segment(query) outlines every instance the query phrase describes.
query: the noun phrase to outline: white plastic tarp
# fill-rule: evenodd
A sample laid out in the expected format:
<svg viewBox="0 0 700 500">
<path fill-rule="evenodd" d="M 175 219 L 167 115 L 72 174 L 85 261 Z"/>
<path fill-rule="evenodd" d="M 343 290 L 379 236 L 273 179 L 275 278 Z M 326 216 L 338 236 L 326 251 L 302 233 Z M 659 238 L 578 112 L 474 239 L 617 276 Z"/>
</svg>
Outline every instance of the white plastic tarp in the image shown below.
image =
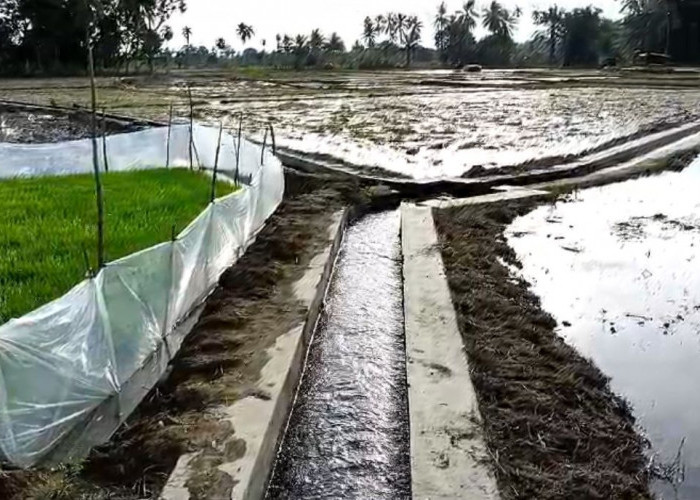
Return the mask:
<svg viewBox="0 0 700 500">
<path fill-rule="evenodd" d="M 261 165 L 261 148 L 247 141 L 241 143 L 240 172 L 251 180 L 235 193 L 212 202 L 173 242 L 164 243 L 108 264 L 95 278 L 82 282 L 65 295 L 31 313 L 0 326 L 0 453 L 14 464 L 25 467 L 36 464 L 49 454 L 69 435 L 79 435 L 81 426 L 91 427 L 88 416 L 109 399 L 122 407 L 134 408 L 137 402 L 123 399 L 122 388 L 154 353 L 166 352 L 173 357 L 183 339 L 169 334 L 211 292 L 222 272 L 241 255 L 282 200 L 284 185 L 281 163 L 267 150 Z M 0 175 L 54 175 L 92 171 L 90 141 L 72 141 L 61 144 L 30 146 L 0 145 Z M 167 128 L 113 136 L 108 158 L 111 170 L 165 165 Z M 219 130 L 196 126 L 195 141 L 203 165 L 211 166 Z M 173 128 L 171 155 L 172 164 L 186 164 L 189 139 L 187 126 Z M 219 164 L 224 170 L 236 170 L 235 137 L 224 135 L 230 146 L 223 149 Z M 99 437 L 105 440 L 128 415 L 119 413 L 112 428 Z M 146 391 L 129 389 L 140 396 Z M 158 372 L 147 380 L 155 382 Z"/>
</svg>

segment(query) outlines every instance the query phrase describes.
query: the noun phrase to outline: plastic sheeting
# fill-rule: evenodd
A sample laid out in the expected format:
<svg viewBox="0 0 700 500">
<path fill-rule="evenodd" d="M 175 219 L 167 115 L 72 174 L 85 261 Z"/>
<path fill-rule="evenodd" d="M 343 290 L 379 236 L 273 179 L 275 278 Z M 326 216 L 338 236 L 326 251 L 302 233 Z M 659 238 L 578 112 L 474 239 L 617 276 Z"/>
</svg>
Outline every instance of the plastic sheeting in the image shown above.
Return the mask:
<svg viewBox="0 0 700 500">
<path fill-rule="evenodd" d="M 241 145 L 240 172 L 251 181 L 237 192 L 212 203 L 172 242 L 164 243 L 106 265 L 95 277 L 79 284 L 67 294 L 29 314 L 0 326 L 0 450 L 6 459 L 19 466 L 29 467 L 50 457 L 52 461 L 82 456 L 94 445 L 109 438 L 156 381 L 179 348 L 183 337 L 172 333 L 209 294 L 222 274 L 244 251 L 283 198 L 284 183 L 281 165 L 267 150 L 261 166 L 261 148 L 245 140 Z M 10 147 L 0 144 L 0 176 L 62 174 L 92 171 L 90 141 L 72 141 L 62 144 Z M 112 170 L 164 166 L 166 129 L 155 129 L 110 137 L 108 161 Z M 218 130 L 196 126 L 195 141 L 202 165 L 212 165 Z M 171 164 L 187 165 L 189 136 L 187 127 L 173 127 Z M 226 170 L 236 170 L 234 138 L 226 135 L 219 165 Z M 110 408 L 108 419 L 94 417 L 99 408 Z"/>
</svg>

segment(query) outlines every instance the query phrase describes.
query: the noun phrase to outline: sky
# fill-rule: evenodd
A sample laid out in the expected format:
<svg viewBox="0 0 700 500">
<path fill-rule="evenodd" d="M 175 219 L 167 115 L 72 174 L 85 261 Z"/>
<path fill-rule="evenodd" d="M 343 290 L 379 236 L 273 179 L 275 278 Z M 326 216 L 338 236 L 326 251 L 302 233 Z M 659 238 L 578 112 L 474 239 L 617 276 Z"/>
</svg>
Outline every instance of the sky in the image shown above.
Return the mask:
<svg viewBox="0 0 700 500">
<path fill-rule="evenodd" d="M 433 20 L 440 0 L 352 0 L 348 1 L 316 0 L 187 0 L 188 8 L 186 13 L 174 15 L 170 23 L 176 35 L 169 46 L 176 48 L 185 44 L 181 31 L 184 26 L 192 27 L 191 43 L 211 48 L 217 38 L 222 37 L 238 52 L 244 47 L 235 34 L 235 27 L 241 22 L 252 25 L 257 36 L 246 47 L 262 48 L 262 40 L 266 40 L 268 49 L 274 49 L 276 33 L 295 35 L 300 33 L 308 35 L 314 28 L 320 28 L 325 35 L 338 31 L 349 49 L 361 36 L 364 17 L 394 12 L 403 12 L 409 15 L 417 15 L 424 23 L 422 45 L 433 47 Z M 532 22 L 532 10 L 548 8 L 555 0 L 501 0 L 505 6 L 512 8 L 519 5 L 524 11 L 514 38 L 519 42 L 527 40 L 537 29 Z M 592 5 L 601 8 L 606 17 L 619 18 L 620 0 L 556 0 L 557 5 L 567 9 Z M 445 0 L 449 13 L 460 8 L 464 0 Z M 477 10 L 485 7 L 490 0 L 477 0 Z M 478 39 L 485 34 L 483 28 L 479 27 L 475 34 Z"/>
</svg>

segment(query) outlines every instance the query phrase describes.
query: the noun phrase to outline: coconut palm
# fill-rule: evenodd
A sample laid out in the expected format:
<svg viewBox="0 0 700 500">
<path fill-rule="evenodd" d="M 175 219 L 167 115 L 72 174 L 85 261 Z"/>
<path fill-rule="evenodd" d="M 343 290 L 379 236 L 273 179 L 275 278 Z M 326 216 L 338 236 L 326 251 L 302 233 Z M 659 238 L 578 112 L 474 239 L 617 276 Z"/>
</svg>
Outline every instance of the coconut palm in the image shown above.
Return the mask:
<svg viewBox="0 0 700 500">
<path fill-rule="evenodd" d="M 216 49 L 217 49 L 222 53 L 226 50 L 227 46 L 225 39 L 221 37 L 216 40 L 215 45 Z"/>
<path fill-rule="evenodd" d="M 277 52 L 281 52 L 282 50 L 282 37 L 280 34 L 276 34 L 276 48 Z"/>
<path fill-rule="evenodd" d="M 464 2 L 462 9 L 459 13 L 459 19 L 470 32 L 475 28 L 477 24 L 478 14 L 476 11 L 475 0 L 468 0 L 465 4 Z"/>
<path fill-rule="evenodd" d="M 236 28 L 236 32 L 238 36 L 241 40 L 244 45 L 245 45 L 247 41 L 251 39 L 255 34 L 254 28 L 250 25 L 244 23 L 240 23 Z"/>
<path fill-rule="evenodd" d="M 384 32 L 386 25 L 387 20 L 385 16 L 380 14 L 381 15 L 377 15 L 374 19 L 374 24 L 377 33 L 380 33 Z"/>
<path fill-rule="evenodd" d="M 377 26 L 373 22 L 369 16 L 365 18 L 362 39 L 366 43 L 367 47 L 372 48 L 376 45 L 376 40 L 377 32 L 379 31 Z"/>
<path fill-rule="evenodd" d="M 433 23 L 435 30 L 435 41 L 436 47 L 439 51 L 443 51 L 446 49 L 447 41 L 447 27 L 448 25 L 447 8 L 444 1 L 438 6 L 438 11 Z"/>
<path fill-rule="evenodd" d="M 189 26 L 185 26 L 182 30 L 182 34 L 186 41 L 186 45 L 190 47 L 190 41 L 192 34 L 192 30 Z"/>
<path fill-rule="evenodd" d="M 512 33 L 520 13 L 517 9 L 513 14 L 500 4 L 497 0 L 493 0 L 489 6 L 483 10 L 482 25 L 494 35 L 504 38 L 512 38 Z"/>
<path fill-rule="evenodd" d="M 346 49 L 345 44 L 341 37 L 334 31 L 329 38 L 325 46 L 325 49 L 330 52 L 345 52 Z"/>
<path fill-rule="evenodd" d="M 325 42 L 325 36 L 321 33 L 320 29 L 314 29 L 311 34 L 308 40 L 308 44 L 309 48 L 313 51 L 318 51 L 324 46 Z"/>
<path fill-rule="evenodd" d="M 282 42 L 282 46 L 285 53 L 289 54 L 293 52 L 294 48 L 294 43 L 293 39 L 288 35 L 286 33 L 283 37 Z"/>
<path fill-rule="evenodd" d="M 545 10 L 533 12 L 533 20 L 537 25 L 544 26 L 547 30 L 549 41 L 549 59 L 551 65 L 555 64 L 556 56 L 556 50 L 557 42 L 563 38 L 564 34 L 564 11 L 555 5 Z"/>
<path fill-rule="evenodd" d="M 401 28 L 399 32 L 401 41 L 403 44 L 406 51 L 406 63 L 407 67 L 410 67 L 411 63 L 412 54 L 420 42 L 423 24 L 416 15 L 411 17 L 405 16 L 404 20 L 399 21 L 399 25 Z M 400 13 L 399 16 L 403 16 Z"/>
<path fill-rule="evenodd" d="M 307 37 L 303 35 L 297 35 L 294 41 L 294 52 L 298 54 L 301 54 L 305 52 L 307 48 Z"/>
<path fill-rule="evenodd" d="M 391 42 L 396 42 L 398 33 L 398 15 L 390 12 L 386 16 L 386 21 L 384 25 L 384 32 L 388 35 Z"/>
</svg>

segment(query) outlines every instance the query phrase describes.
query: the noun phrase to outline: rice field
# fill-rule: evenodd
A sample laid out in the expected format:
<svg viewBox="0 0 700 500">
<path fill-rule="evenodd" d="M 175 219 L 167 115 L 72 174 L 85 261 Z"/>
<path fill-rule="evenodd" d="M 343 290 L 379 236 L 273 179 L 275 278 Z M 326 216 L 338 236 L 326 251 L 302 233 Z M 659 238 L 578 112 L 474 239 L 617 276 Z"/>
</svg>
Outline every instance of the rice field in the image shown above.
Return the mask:
<svg viewBox="0 0 700 500">
<path fill-rule="evenodd" d="M 88 269 L 85 258 L 86 252 L 91 269 L 96 267 L 96 208 L 93 175 L 70 175 L 72 176 L 13 179 L 0 182 L 0 324 L 26 313 L 62 295 L 85 277 Z M 174 228 L 179 233 L 210 203 L 211 179 L 204 174 L 183 169 L 155 169 L 153 170 L 107 173 L 103 177 L 105 208 L 105 261 L 114 260 L 170 239 Z M 232 193 L 234 186 L 220 181 L 217 185 L 217 196 Z"/>
</svg>

